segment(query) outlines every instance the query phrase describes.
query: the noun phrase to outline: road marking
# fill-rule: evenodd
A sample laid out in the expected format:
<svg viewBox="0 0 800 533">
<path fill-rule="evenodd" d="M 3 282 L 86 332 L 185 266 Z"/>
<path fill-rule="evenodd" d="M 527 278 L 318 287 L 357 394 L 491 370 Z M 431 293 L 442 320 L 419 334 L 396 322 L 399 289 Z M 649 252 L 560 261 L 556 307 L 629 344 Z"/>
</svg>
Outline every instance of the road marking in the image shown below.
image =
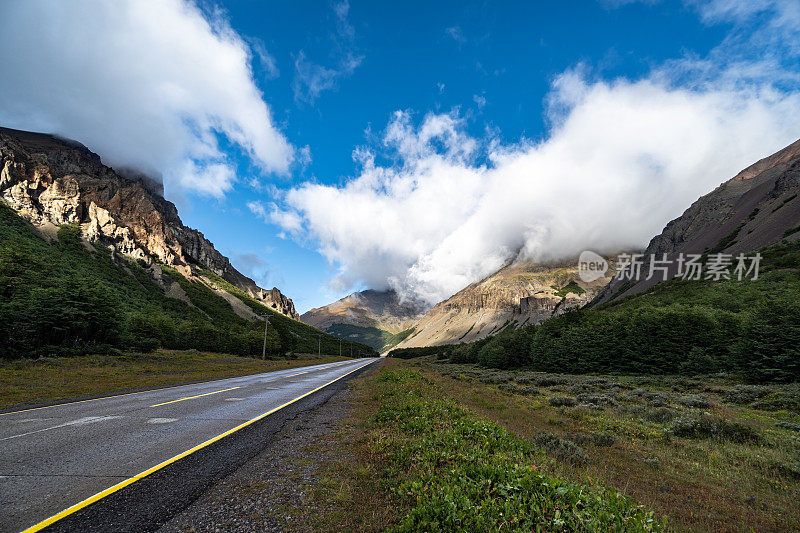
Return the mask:
<svg viewBox="0 0 800 533">
<path fill-rule="evenodd" d="M 226 381 L 256 376 L 264 374 L 270 374 L 290 371 L 293 369 L 285 369 L 281 370 L 274 370 L 267 372 L 261 372 L 212 380 L 184 384 L 152 389 L 141 391 L 101 397 L 77 401 L 67 402 L 33 408 L 24 409 L 15 411 L 0 413 L 0 416 L 15 414 L 57 407 L 96 401 L 115 398 L 161 391 L 181 387 L 206 384 L 221 381 Z M 323 363 L 319 365 L 313 365 L 318 367 L 337 366 L 347 363 L 353 362 L 355 360 L 349 360 L 339 363 Z"/>
<path fill-rule="evenodd" d="M 175 403 L 202 397 L 241 388 L 240 386 L 235 386 L 237 387 L 233 387 L 217 391 L 207 393 L 188 397 L 174 400 L 161 403 L 149 406 L 150 407 L 156 407 Z"/>
<path fill-rule="evenodd" d="M 45 428 L 24 433 L 3 438 L 0 438 L 0 441 L 3 441 L 26 436 L 47 431 L 64 427 L 85 425 L 106 420 L 121 418 L 121 416 L 90 416 L 68 422 Z"/>
<path fill-rule="evenodd" d="M 174 418 L 151 418 L 147 420 L 147 423 L 152 424 L 161 424 L 170 423 L 178 421 L 178 419 Z"/>
<path fill-rule="evenodd" d="M 365 367 L 380 359 L 374 359 L 310 391 L 241 424 L 196 446 L 158 464 L 136 475 L 106 489 L 22 531 L 22 533 L 33 533 L 41 530 L 73 513 L 82 509 L 111 494 L 120 490 L 169 465 L 238 431 L 300 400 Z"/>
</svg>

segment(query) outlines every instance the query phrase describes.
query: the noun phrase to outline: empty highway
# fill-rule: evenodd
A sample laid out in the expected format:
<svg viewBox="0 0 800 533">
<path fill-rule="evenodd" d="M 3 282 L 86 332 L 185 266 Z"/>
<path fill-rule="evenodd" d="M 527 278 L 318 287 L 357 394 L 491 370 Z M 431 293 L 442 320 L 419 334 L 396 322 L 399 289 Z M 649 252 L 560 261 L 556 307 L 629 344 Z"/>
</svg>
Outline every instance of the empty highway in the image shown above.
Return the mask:
<svg viewBox="0 0 800 533">
<path fill-rule="evenodd" d="M 311 399 L 378 359 L 359 359 L 348 361 L 179 386 L 0 414 L 0 531 L 38 530 L 45 527 L 73 529 L 64 525 L 81 517 L 81 530 L 139 530 L 146 521 L 134 527 L 132 520 L 161 520 L 244 460 L 269 434 L 259 428 Z M 132 517 L 117 515 L 125 508 Z M 136 490 L 161 494 L 133 494 Z"/>
</svg>

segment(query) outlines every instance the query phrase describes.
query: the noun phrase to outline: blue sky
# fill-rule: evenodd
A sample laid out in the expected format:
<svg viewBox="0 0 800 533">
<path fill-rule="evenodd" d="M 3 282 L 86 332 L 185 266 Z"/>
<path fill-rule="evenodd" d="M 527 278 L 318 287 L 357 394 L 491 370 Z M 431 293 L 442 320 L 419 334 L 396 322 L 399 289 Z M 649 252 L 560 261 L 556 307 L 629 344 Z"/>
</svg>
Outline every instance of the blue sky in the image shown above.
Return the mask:
<svg viewBox="0 0 800 533">
<path fill-rule="evenodd" d="M 579 63 L 590 65 L 597 76 L 640 76 L 652 66 L 690 51 L 704 55 L 725 36 L 726 24 L 708 26 L 700 22 L 695 12 L 679 3 L 635 4 L 616 9 L 597 2 L 439 2 L 404 2 L 391 8 L 376 2 L 350 2 L 348 20 L 354 31 L 352 43 L 341 43 L 363 59 L 350 75 L 343 75 L 311 102 L 295 97 L 295 60 L 302 51 L 309 60 L 337 70 L 341 56 L 334 6 L 315 1 L 275 3 L 245 1 L 224 3 L 232 27 L 243 36 L 260 39 L 280 72 L 274 77 L 265 72 L 255 78 L 291 143 L 311 148 L 311 163 L 287 180 L 314 179 L 323 183 L 341 183 L 354 173 L 353 149 L 372 142 L 368 130 L 381 131 L 395 110 L 408 110 L 418 117 L 430 111 L 447 111 L 457 107 L 468 117 L 467 128 L 480 137 L 486 127 L 498 130 L 502 138 L 512 142 L 524 137 L 535 139 L 546 135 L 548 126 L 543 103 L 554 77 Z M 261 225 L 243 205 L 265 194 L 241 186 L 222 200 L 195 198 L 180 211 L 186 224 L 201 228 L 222 251 L 232 257 L 247 253 L 259 255 L 268 263 L 269 276 L 261 282 L 278 285 L 303 310 L 325 304 L 344 295 L 326 287 L 334 271 L 312 246 L 277 237 L 282 230 L 274 225 Z M 247 161 L 240 161 L 240 169 L 247 168 Z"/>
<path fill-rule="evenodd" d="M 0 82 L 0 122 L 11 127 L 56 132 L 82 141 L 114 166 L 131 165 L 164 177 L 167 198 L 175 202 L 186 225 L 200 229 L 237 267 L 265 287 L 278 286 L 302 312 L 363 288 L 395 288 L 403 297 L 432 304 L 488 274 L 515 256 L 536 260 L 570 257 L 587 248 L 608 252 L 643 245 L 694 200 L 743 167 L 800 137 L 799 46 L 800 2 L 792 0 L 506 2 L 218 1 L 166 0 L 162 2 L 79 0 L 74 8 L 35 0 L 0 6 L 0 64 L 6 74 Z"/>
</svg>

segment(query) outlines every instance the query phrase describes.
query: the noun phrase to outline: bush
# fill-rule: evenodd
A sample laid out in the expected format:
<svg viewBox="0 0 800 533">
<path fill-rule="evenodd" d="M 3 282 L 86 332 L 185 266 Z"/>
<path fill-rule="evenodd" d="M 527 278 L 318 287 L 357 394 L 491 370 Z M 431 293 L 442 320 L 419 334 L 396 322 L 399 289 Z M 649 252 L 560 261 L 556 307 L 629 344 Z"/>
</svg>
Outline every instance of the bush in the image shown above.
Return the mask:
<svg viewBox="0 0 800 533">
<path fill-rule="evenodd" d="M 679 398 L 676 402 L 682 405 L 693 408 L 707 408 L 711 406 L 709 399 L 702 395 L 690 395 Z"/>
<path fill-rule="evenodd" d="M 770 393 L 769 387 L 749 385 L 738 385 L 733 390 L 729 391 L 725 394 L 725 400 L 731 403 L 742 405 L 751 403 Z"/>
<path fill-rule="evenodd" d="M 740 423 L 728 421 L 724 419 L 707 416 L 700 417 L 683 417 L 675 419 L 669 429 L 670 433 L 675 436 L 694 439 L 706 439 L 711 438 L 739 443 L 757 443 L 761 440 L 758 432 L 755 428 Z"/>
<path fill-rule="evenodd" d="M 562 438 L 557 435 L 547 432 L 542 432 L 531 438 L 532 442 L 545 450 L 547 454 L 564 461 L 567 461 L 576 464 L 584 464 L 589 460 L 582 448 L 574 442 L 570 440 Z"/>
<path fill-rule="evenodd" d="M 568 407 L 575 406 L 577 403 L 576 399 L 571 397 L 565 397 L 552 397 L 548 399 L 548 404 L 555 407 L 567 406 Z"/>
<path fill-rule="evenodd" d="M 577 397 L 577 401 L 582 404 L 587 404 L 591 405 L 604 407 L 606 406 L 615 405 L 616 403 L 614 399 L 605 394 L 592 393 L 590 394 L 579 394 Z"/>
</svg>

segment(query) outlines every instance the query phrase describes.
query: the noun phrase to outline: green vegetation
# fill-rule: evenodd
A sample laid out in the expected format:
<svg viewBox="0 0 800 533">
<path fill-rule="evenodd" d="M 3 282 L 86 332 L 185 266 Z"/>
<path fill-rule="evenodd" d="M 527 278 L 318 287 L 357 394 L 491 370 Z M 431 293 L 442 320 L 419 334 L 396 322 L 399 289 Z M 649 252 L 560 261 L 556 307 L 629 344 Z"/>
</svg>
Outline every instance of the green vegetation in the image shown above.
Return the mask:
<svg viewBox="0 0 800 533">
<path fill-rule="evenodd" d="M 798 232 L 800 232 L 800 225 L 797 226 L 793 228 L 791 228 L 784 232 L 783 237 L 788 237 Z"/>
<path fill-rule="evenodd" d="M 390 349 L 398 344 L 414 332 L 414 327 L 394 334 L 373 326 L 361 326 L 352 324 L 338 323 L 334 323 L 325 330 L 336 337 L 344 339 L 349 339 L 366 345 L 380 352 Z"/>
<path fill-rule="evenodd" d="M 450 399 L 442 399 L 442 391 L 418 372 L 405 369 L 385 369 L 375 379 L 374 399 L 378 402 L 378 409 L 371 422 L 369 434 L 373 453 L 379 463 L 382 482 L 394 495 L 398 505 L 405 511 L 390 531 L 659 531 L 664 525 L 655 520 L 652 513 L 610 487 L 600 484 L 565 480 L 546 471 L 547 458 L 543 447 L 558 446 L 553 439 L 533 441 L 519 436 L 495 423 L 476 416 Z"/>
<path fill-rule="evenodd" d="M 555 296 L 565 298 L 567 294 L 572 293 L 579 295 L 585 293 L 585 290 L 578 285 L 573 279 L 569 283 L 559 290 L 555 292 Z"/>
<path fill-rule="evenodd" d="M 670 528 L 679 531 L 785 531 L 800 529 L 800 510 L 795 501 L 800 488 L 800 389 L 797 384 L 747 385 L 729 377 L 579 375 L 485 369 L 479 366 L 437 362 L 433 357 L 408 361 L 388 360 L 385 366 L 418 370 L 430 381 L 438 400 L 453 401 L 483 418 L 496 423 L 543 448 L 548 460 L 536 462 L 538 468 L 561 479 L 598 481 L 614 487 L 667 518 Z"/>
<path fill-rule="evenodd" d="M 800 381 L 800 242 L 778 244 L 762 250 L 761 274 L 758 280 L 700 281 L 673 280 L 659 285 L 644 293 L 627 297 L 603 306 L 572 311 L 539 325 L 504 331 L 498 335 L 467 344 L 391 351 L 389 356 L 405 358 L 432 355 L 458 363 L 473 363 L 496 368 L 524 368 L 547 372 L 627 374 L 706 374 L 718 372 L 740 373 L 745 379 L 756 382 Z"/>
<path fill-rule="evenodd" d="M 715 254 L 721 252 L 725 249 L 732 245 L 744 226 L 746 225 L 746 222 L 743 222 L 738 226 L 728 235 L 722 238 L 714 247 L 707 251 L 707 254 Z M 754 215 L 751 213 L 753 217 Z"/>
<path fill-rule="evenodd" d="M 335 323 L 325 330 L 336 337 L 344 339 L 353 339 L 370 347 L 378 351 L 382 349 L 391 338 L 392 334 L 376 327 L 371 327 L 340 323 Z"/>
<path fill-rule="evenodd" d="M 391 348 L 395 346 L 409 337 L 415 332 L 415 327 L 410 328 L 392 335 L 383 348 L 385 350 Z"/>
<path fill-rule="evenodd" d="M 0 315 L 3 319 L 0 323 L 0 359 L 14 359 L 23 357 L 70 356 L 92 353 L 118 354 L 120 350 L 152 351 L 160 347 L 180 350 L 191 349 L 247 356 L 261 356 L 264 331 L 263 322 L 238 317 L 228 302 L 199 280 L 188 280 L 174 269 L 162 266 L 165 275 L 177 282 L 191 301 L 191 305 L 181 300 L 167 297 L 140 262 L 112 256 L 110 249 L 98 244 L 92 252 L 82 243 L 78 226 L 62 226 L 58 232 L 58 240 L 50 243 L 42 239 L 29 224 L 0 202 Z M 207 270 L 204 275 L 240 298 L 256 312 L 271 314 L 266 348 L 271 357 L 318 352 L 319 333 L 316 329 L 284 316 L 246 296 Z M 339 340 L 325 334 L 321 334 L 321 354 L 338 355 Z M 354 354 L 371 355 L 375 352 L 364 345 L 346 342 L 343 352 L 353 345 Z"/>
<path fill-rule="evenodd" d="M 780 205 L 773 209 L 773 213 L 777 211 L 793 200 L 798 196 L 797 194 L 793 194 L 793 195 L 784 200 Z"/>
</svg>

